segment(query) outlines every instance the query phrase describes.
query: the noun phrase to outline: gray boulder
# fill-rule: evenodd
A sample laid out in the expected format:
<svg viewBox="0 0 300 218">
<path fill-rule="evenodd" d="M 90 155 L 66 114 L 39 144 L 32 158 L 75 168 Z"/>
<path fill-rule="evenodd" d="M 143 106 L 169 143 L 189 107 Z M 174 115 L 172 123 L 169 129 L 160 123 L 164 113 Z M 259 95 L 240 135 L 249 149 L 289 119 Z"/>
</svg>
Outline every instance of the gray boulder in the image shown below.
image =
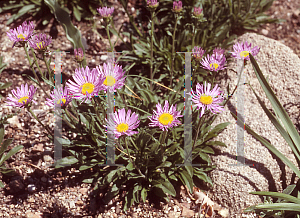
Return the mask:
<svg viewBox="0 0 300 218">
<path fill-rule="evenodd" d="M 237 126 L 236 121 L 229 111 L 234 110 L 232 104 L 236 109 L 236 99 L 234 95 L 229 104 L 225 107 L 225 111 L 218 116 L 212 125 L 214 126 L 220 123 L 231 122 L 231 124 L 220 134 L 215 139 L 225 143 L 227 147 L 214 146 L 216 154 L 211 156 L 213 164 L 218 167 L 209 174 L 214 183 L 214 187 L 210 191 L 209 197 L 214 201 L 224 207 L 229 209 L 229 217 L 233 218 L 248 217 L 255 217 L 257 216 L 241 213 L 244 209 L 252 205 L 256 205 L 263 202 L 263 196 L 249 194 L 249 192 L 264 191 L 282 192 L 289 184 L 296 184 L 298 177 L 293 182 L 292 177 L 293 171 L 274 155 L 263 145 L 245 130 L 244 137 L 245 146 L 244 147 L 245 164 L 249 164 L 249 166 L 227 166 L 236 163 L 237 145 Z M 259 46 L 260 50 L 259 54 L 255 57 L 265 77 L 268 77 L 269 84 L 279 100 L 289 115 L 299 133 L 300 83 L 300 59 L 290 48 L 275 40 L 253 33 L 247 33 L 237 39 L 238 42 L 248 42 L 252 43 L 252 47 Z M 284 139 L 270 121 L 260 105 L 249 85 L 245 85 L 245 89 L 244 94 L 245 98 L 244 111 L 245 123 L 254 131 L 268 140 L 296 166 L 298 166 L 291 149 Z M 245 81 L 250 83 L 258 95 L 262 98 L 268 109 L 272 109 L 271 105 L 259 83 L 252 66 L 249 60 L 249 64 L 245 67 L 244 72 L 246 76 Z M 225 93 L 228 82 L 230 85 L 230 95 L 237 83 L 237 77 L 236 73 L 226 68 L 217 78 L 218 84 Z M 227 67 L 236 70 L 237 66 L 237 62 L 235 61 Z"/>
</svg>

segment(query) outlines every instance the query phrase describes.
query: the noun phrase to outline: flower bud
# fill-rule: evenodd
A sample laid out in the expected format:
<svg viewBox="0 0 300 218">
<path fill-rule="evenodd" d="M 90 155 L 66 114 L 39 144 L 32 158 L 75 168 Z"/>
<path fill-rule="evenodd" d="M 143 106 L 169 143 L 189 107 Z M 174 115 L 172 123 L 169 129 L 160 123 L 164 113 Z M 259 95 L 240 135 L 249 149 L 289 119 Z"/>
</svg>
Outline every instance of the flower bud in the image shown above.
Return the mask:
<svg viewBox="0 0 300 218">
<path fill-rule="evenodd" d="M 84 56 L 82 48 L 77 48 L 79 49 L 74 49 L 74 53 L 76 61 L 78 62 L 82 62 L 84 58 Z"/>
<path fill-rule="evenodd" d="M 198 7 L 194 7 L 194 13 L 193 13 L 195 17 L 200 18 L 203 16 L 202 11 L 204 10 L 202 8 Z"/>
<path fill-rule="evenodd" d="M 156 1 L 158 0 L 147 0 L 147 5 L 149 10 L 151 11 L 155 11 L 156 7 L 157 8 L 159 4 L 160 3 Z"/>
<path fill-rule="evenodd" d="M 180 13 L 182 10 L 182 2 L 180 1 L 176 2 L 178 1 L 174 1 L 173 4 L 173 12 L 176 13 Z"/>
</svg>

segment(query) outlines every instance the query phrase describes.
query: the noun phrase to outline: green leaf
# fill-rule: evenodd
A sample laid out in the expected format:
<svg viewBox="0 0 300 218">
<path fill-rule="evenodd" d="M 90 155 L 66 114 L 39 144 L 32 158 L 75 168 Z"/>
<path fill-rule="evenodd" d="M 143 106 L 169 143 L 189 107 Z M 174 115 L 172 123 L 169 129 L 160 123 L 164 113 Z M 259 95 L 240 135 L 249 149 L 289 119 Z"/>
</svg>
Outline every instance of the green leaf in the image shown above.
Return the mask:
<svg viewBox="0 0 300 218">
<path fill-rule="evenodd" d="M 0 188 L 4 188 L 5 186 L 3 182 L 1 180 L 0 182 Z"/>
<path fill-rule="evenodd" d="M 22 74 L 22 76 L 25 76 L 29 79 L 37 84 L 38 84 L 37 80 L 34 78 L 26 74 Z"/>
<path fill-rule="evenodd" d="M 65 157 L 61 159 L 56 161 L 55 166 L 55 168 L 60 168 L 66 166 L 70 166 L 78 162 L 78 159 L 73 156 L 69 156 Z"/>
<path fill-rule="evenodd" d="M 81 171 L 92 168 L 93 167 L 98 164 L 92 164 L 90 165 L 81 165 L 79 169 Z"/>
<path fill-rule="evenodd" d="M 13 140 L 13 138 L 8 138 L 10 139 L 5 140 L 1 146 L 0 151 L 0 155 L 5 152 L 7 148 L 11 143 Z M 3 137 L 2 135 L 1 141 L 2 143 Z M 2 127 L 0 130 L 0 135 L 1 133 Z M 4 127 L 3 129 L 3 134 L 4 132 Z M 1 138 L 1 134 L 0 136 Z"/>
<path fill-rule="evenodd" d="M 2 165 L 4 161 L 5 161 L 13 155 L 17 153 L 17 152 L 23 148 L 23 147 L 24 146 L 20 145 L 16 147 L 15 147 L 8 152 L 4 157 L 3 155 L 0 161 L 0 165 Z"/>
<path fill-rule="evenodd" d="M 274 204 L 259 205 L 252 207 L 247 208 L 243 211 L 245 212 L 249 212 L 248 208 L 252 208 L 264 210 L 272 210 L 279 211 L 283 210 L 290 211 L 296 211 L 300 212 L 300 208 L 299 204 L 289 203 L 272 203 Z"/>
<path fill-rule="evenodd" d="M 8 82 L 3 84 L 0 86 L 0 89 L 5 89 L 11 86 L 12 84 L 12 82 Z"/>
<path fill-rule="evenodd" d="M 189 189 L 190 193 L 193 193 L 193 181 L 188 172 L 184 170 L 183 171 L 179 171 L 180 176 L 179 177 L 183 184 L 183 185 L 187 185 L 187 186 Z"/>
<path fill-rule="evenodd" d="M 147 196 L 147 189 L 145 188 L 144 187 L 141 191 L 141 197 L 144 203 L 145 203 Z"/>
<path fill-rule="evenodd" d="M 80 12 L 74 4 L 73 7 L 73 11 L 74 15 L 77 20 L 77 21 L 81 21 L 81 13 Z"/>
<path fill-rule="evenodd" d="M 133 188 L 131 188 L 127 193 L 127 195 L 125 197 L 125 202 L 123 210 L 126 211 L 132 206 L 134 202 L 133 195 Z"/>
<path fill-rule="evenodd" d="M 211 141 L 209 142 L 204 143 L 207 145 L 217 145 L 227 147 L 225 143 L 218 141 Z"/>
<path fill-rule="evenodd" d="M 280 198 L 284 200 L 298 204 L 299 210 L 300 208 L 300 199 L 297 198 L 288 194 L 286 194 L 275 192 L 265 192 L 259 191 L 257 192 L 248 192 L 251 194 L 259 195 L 270 196 L 274 198 Z"/>
<path fill-rule="evenodd" d="M 4 136 L 4 126 L 1 122 L 0 124 L 0 144 L 1 146 Z M 3 153 L 2 151 L 1 153 L 2 147 L 0 150 L 0 156 L 1 154 L 2 153 Z"/>
<path fill-rule="evenodd" d="M 85 51 L 84 47 L 82 43 L 82 39 L 80 31 L 72 24 L 69 14 L 65 9 L 60 7 L 57 1 L 51 0 L 44 0 L 44 1 L 50 9 L 51 11 L 54 15 L 57 20 L 63 27 L 66 33 L 66 35 L 68 39 L 73 45 L 74 48 L 79 49 L 77 48 L 82 48 L 84 53 Z M 86 66 L 86 61 L 84 58 L 83 65 Z"/>
<path fill-rule="evenodd" d="M 87 183 L 91 184 L 93 182 L 93 178 L 88 178 L 90 179 L 86 179 L 82 180 L 83 183 Z"/>
</svg>

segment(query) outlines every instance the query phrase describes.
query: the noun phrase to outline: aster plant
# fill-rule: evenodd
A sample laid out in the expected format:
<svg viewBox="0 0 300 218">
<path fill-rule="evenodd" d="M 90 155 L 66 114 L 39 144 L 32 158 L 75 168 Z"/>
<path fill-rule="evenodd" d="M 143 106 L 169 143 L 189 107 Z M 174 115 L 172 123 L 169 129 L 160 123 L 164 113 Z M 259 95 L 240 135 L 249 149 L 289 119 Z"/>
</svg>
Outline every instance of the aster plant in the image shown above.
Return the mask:
<svg viewBox="0 0 300 218">
<path fill-rule="evenodd" d="M 234 52 L 231 52 L 232 56 L 237 59 L 250 60 L 249 54 L 251 53 L 254 57 L 255 56 L 259 53 L 260 49 L 258 46 L 251 48 L 251 42 L 249 45 L 247 41 L 244 43 L 236 43 L 233 47 Z"/>
<path fill-rule="evenodd" d="M 72 100 L 72 95 L 71 95 L 66 87 L 64 89 L 61 85 L 60 90 L 56 89 L 55 89 L 50 93 L 51 99 L 47 98 L 45 103 L 46 103 L 48 106 L 56 108 L 59 104 L 61 108 L 65 108 Z"/>
</svg>

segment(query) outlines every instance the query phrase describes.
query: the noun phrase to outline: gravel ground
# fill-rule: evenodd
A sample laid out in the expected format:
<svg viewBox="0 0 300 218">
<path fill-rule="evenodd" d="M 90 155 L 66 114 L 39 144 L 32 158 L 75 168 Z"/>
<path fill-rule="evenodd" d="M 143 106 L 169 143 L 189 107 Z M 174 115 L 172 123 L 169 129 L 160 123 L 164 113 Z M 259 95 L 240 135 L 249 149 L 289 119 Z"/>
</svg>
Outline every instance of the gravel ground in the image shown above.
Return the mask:
<svg viewBox="0 0 300 218">
<path fill-rule="evenodd" d="M 48 167 L 53 160 L 53 143 L 47 139 L 41 126 L 23 109 L 20 114 L 11 120 L 9 125 L 5 126 L 5 139 L 15 137 L 9 149 L 18 145 L 24 145 L 23 149 L 7 161 L 7 166 L 16 169 L 18 175 L 12 178 L 5 178 L 0 175 L 0 179 L 4 181 L 6 185 L 5 189 L 0 189 L 0 217 L 103 217 L 196 217 L 195 213 L 199 210 L 192 197 L 187 193 L 185 188 L 181 187 L 180 195 L 175 198 L 170 197 L 170 203 L 148 202 L 132 206 L 127 213 L 121 211 L 122 202 L 116 198 L 107 208 L 97 199 L 90 198 L 90 185 L 81 183 L 81 173 L 73 169 L 65 170 L 54 170 Z M 6 31 L 11 28 L 15 28 L 22 23 L 22 19 L 6 28 L 5 22 L 12 16 L 7 13 L 0 15 L 0 43 L 4 60 L 8 65 L 1 75 L 1 82 L 12 81 L 13 85 L 6 90 L 0 92 L 5 98 L 12 89 L 26 82 L 30 85 L 34 83 L 21 75 L 26 74 L 33 76 L 24 57 L 24 52 L 18 48 L 11 49 L 12 42 L 6 37 Z M 277 40 L 281 40 L 285 44 L 291 47 L 295 53 L 299 55 L 299 36 L 297 31 L 300 25 L 299 20 L 299 0 L 293 1 L 276 0 L 267 13 L 275 17 L 287 19 L 287 24 L 273 24 L 265 25 L 259 32 Z M 105 58 L 98 53 L 107 49 L 109 45 L 107 39 L 102 40 L 92 31 L 87 23 L 81 22 L 75 22 L 85 38 L 90 48 L 86 54 L 88 65 L 92 67 L 101 64 Z M 57 25 L 57 32 L 52 28 L 53 20 L 45 30 L 37 30 L 53 36 L 53 42 L 49 48 L 53 49 L 72 50 L 72 46 L 65 36 L 63 28 Z M 39 88 L 35 94 L 38 104 L 33 106 L 33 110 L 43 122 L 53 128 L 53 116 L 50 112 L 50 108 L 43 103 L 45 96 Z M 69 79 L 73 74 L 75 62 L 67 54 L 64 58 L 63 71 L 63 81 Z M 115 24 L 116 28 L 128 19 L 124 12 L 115 1 Z M 4 106 L 4 97 L 0 102 L 0 114 L 6 115 L 16 111 L 13 107 Z M 135 7 L 135 1 L 130 1 L 130 9 Z M 214 200 L 213 194 L 207 195 Z"/>
</svg>

